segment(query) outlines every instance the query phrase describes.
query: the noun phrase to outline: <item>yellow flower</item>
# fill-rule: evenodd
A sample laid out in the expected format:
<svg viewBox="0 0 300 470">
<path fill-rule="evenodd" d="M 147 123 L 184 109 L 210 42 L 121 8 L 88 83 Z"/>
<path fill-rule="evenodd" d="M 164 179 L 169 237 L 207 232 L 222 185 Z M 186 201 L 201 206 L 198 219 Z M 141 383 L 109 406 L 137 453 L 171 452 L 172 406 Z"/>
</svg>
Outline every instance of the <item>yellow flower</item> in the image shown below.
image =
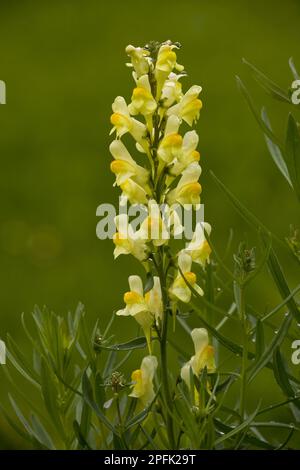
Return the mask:
<svg viewBox="0 0 300 470">
<path fill-rule="evenodd" d="M 149 52 L 146 50 L 140 47 L 135 47 L 131 45 L 128 45 L 125 50 L 127 54 L 131 59 L 131 64 L 126 65 L 133 66 L 136 74 L 138 78 L 143 75 L 148 73 L 149 69 L 149 64 L 148 60 Z"/>
<path fill-rule="evenodd" d="M 146 244 L 139 231 L 134 232 L 128 220 L 128 214 L 121 214 L 115 217 L 115 222 L 117 229 L 117 231 L 113 238 L 113 241 L 115 245 L 114 254 L 115 259 L 122 254 L 131 254 L 140 261 L 143 261 L 147 259 L 149 250 Z"/>
<path fill-rule="evenodd" d="M 157 360 L 155 356 L 150 355 L 143 358 L 140 368 L 134 371 L 131 376 L 133 383 L 133 390 L 129 396 L 140 399 L 143 406 L 148 405 L 154 399 L 155 395 L 154 391 L 153 382 L 154 377 L 158 364 Z"/>
<path fill-rule="evenodd" d="M 204 269 L 207 262 L 209 264 L 209 257 L 211 253 L 211 249 L 209 244 L 205 236 L 205 231 L 209 236 L 211 232 L 211 226 L 207 223 L 198 223 L 197 225 L 191 241 L 188 245 L 183 251 L 187 252 L 191 257 L 194 262 L 200 264 Z"/>
<path fill-rule="evenodd" d="M 170 169 L 170 173 L 174 176 L 178 176 L 187 167 L 192 163 L 200 161 L 200 153 L 196 149 L 198 144 L 199 138 L 195 130 L 185 133 L 183 138 L 181 150 L 178 154 L 176 160 Z"/>
<path fill-rule="evenodd" d="M 167 196 L 168 203 L 171 205 L 176 201 L 183 205 L 187 204 L 196 205 L 200 204 L 200 196 L 202 189 L 200 183 L 198 182 L 201 172 L 201 167 L 197 162 L 193 162 L 184 170 L 176 188 L 170 191 Z"/>
<path fill-rule="evenodd" d="M 174 115 L 169 117 L 167 121 L 164 136 L 162 140 L 159 145 L 158 152 L 157 151 L 158 156 L 164 163 L 169 164 L 175 159 L 178 158 L 179 154 L 180 154 L 183 140 L 181 135 L 178 132 L 180 121 L 178 117 Z"/>
<path fill-rule="evenodd" d="M 148 216 L 144 220 L 141 225 L 140 229 L 143 237 L 149 241 L 152 241 L 155 246 L 160 246 L 168 242 L 170 237 L 166 226 L 162 218 L 161 213 L 159 206 L 155 200 L 150 200 L 148 203 Z"/>
<path fill-rule="evenodd" d="M 140 276 L 133 275 L 129 277 L 129 284 L 130 290 L 124 294 L 124 301 L 126 305 L 125 308 L 120 310 L 116 312 L 116 315 L 121 316 L 133 316 L 142 328 L 148 344 L 149 351 L 151 352 L 151 328 L 154 321 L 154 317 L 150 311 L 147 303 L 144 297 L 143 290 L 143 284 Z"/>
<path fill-rule="evenodd" d="M 155 321 L 158 327 L 159 326 L 163 315 L 163 308 L 161 287 L 159 278 L 156 276 L 153 277 L 153 287 L 144 297 L 143 288 L 143 284 L 141 278 L 138 276 L 134 275 L 129 277 L 129 282 L 130 290 L 124 294 L 124 301 L 126 305 L 124 309 L 117 311 L 115 315 L 122 316 L 133 316 L 142 328 L 147 341 L 149 351 L 151 354 L 151 329 Z"/>
<path fill-rule="evenodd" d="M 110 119 L 113 126 L 114 126 L 111 131 L 110 134 L 116 131 L 118 137 L 121 137 L 128 132 L 132 135 L 135 140 L 144 148 L 146 144 L 145 135 L 146 137 L 146 126 L 139 121 L 131 117 L 129 112 L 128 107 L 124 98 L 120 96 L 117 96 L 112 106 L 113 113 Z"/>
<path fill-rule="evenodd" d="M 145 297 L 149 310 L 154 317 L 156 321 L 157 327 L 158 325 L 159 327 L 163 317 L 163 307 L 161 287 L 160 280 L 158 276 L 154 276 L 153 279 L 153 285 L 152 289 L 145 294 Z"/>
<path fill-rule="evenodd" d="M 180 78 L 184 76 L 183 74 L 179 74 L 179 75 L 172 72 L 171 71 L 168 78 L 165 82 L 162 91 L 161 97 L 162 105 L 166 108 L 168 108 L 174 104 L 174 102 L 179 102 L 183 95 L 182 92 L 182 85 L 179 81 Z"/>
<path fill-rule="evenodd" d="M 203 290 L 197 284 L 197 278 L 195 273 L 191 272 L 192 259 L 191 256 L 184 252 L 181 252 L 178 257 L 178 265 L 179 267 L 177 275 L 172 285 L 169 289 L 169 293 L 172 298 L 187 303 L 191 300 L 191 291 L 185 280 L 186 279 L 191 286 L 200 294 L 198 295 L 203 295 Z"/>
<path fill-rule="evenodd" d="M 130 178 L 126 179 L 121 185 L 120 183 L 120 187 L 122 190 L 122 196 L 123 198 L 127 198 L 130 202 L 132 204 L 146 204 L 148 199 L 147 198 L 147 193 L 145 189 Z"/>
<path fill-rule="evenodd" d="M 179 103 L 173 106 L 167 111 L 167 115 L 175 114 L 181 118 L 191 126 L 192 126 L 193 122 L 198 120 L 200 115 L 200 111 L 202 107 L 202 101 L 197 98 L 202 89 L 200 86 L 194 85 L 184 95 Z"/>
<path fill-rule="evenodd" d="M 175 68 L 181 72 L 184 68 L 177 63 L 177 57 L 174 49 L 179 48 L 175 45 L 170 43 L 171 42 L 167 42 L 161 46 L 158 52 L 157 59 L 155 67 L 155 76 L 157 83 L 157 93 L 156 98 L 158 99 L 160 98 L 162 89 L 165 82 L 169 75 L 173 70 Z"/>
<path fill-rule="evenodd" d="M 111 170 L 116 176 L 116 184 L 119 186 L 125 182 L 129 178 L 133 177 L 136 183 L 142 186 L 146 185 L 148 181 L 149 177 L 149 172 L 144 168 L 138 165 L 131 156 L 123 143 L 119 140 L 114 140 L 110 145 L 109 149 L 112 155 L 116 160 L 112 161 L 110 166 Z"/>
<path fill-rule="evenodd" d="M 157 104 L 151 93 L 151 89 L 148 75 L 143 75 L 137 80 L 137 84 L 136 88 L 134 88 L 132 96 L 132 101 L 128 108 L 131 115 L 135 115 L 140 113 L 145 116 L 153 114 L 157 107 Z"/>
<path fill-rule="evenodd" d="M 214 348 L 209 344 L 209 340 L 207 330 L 203 328 L 197 328 L 192 330 L 191 335 L 194 343 L 195 353 L 189 361 L 182 367 L 181 372 L 181 376 L 183 380 L 184 380 L 188 387 L 190 387 L 190 369 L 192 368 L 194 375 L 199 376 L 202 370 L 206 367 L 208 373 L 214 373 L 216 369 L 215 361 L 214 356 Z"/>
</svg>

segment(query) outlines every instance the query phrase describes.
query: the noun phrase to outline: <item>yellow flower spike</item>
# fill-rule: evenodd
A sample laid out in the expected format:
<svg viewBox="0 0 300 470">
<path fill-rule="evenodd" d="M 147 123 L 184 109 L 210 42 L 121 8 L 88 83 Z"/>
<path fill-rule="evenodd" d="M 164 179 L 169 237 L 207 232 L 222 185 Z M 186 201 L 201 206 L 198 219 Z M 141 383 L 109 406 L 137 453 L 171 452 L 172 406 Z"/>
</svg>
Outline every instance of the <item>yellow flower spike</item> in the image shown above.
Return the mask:
<svg viewBox="0 0 300 470">
<path fill-rule="evenodd" d="M 174 114 L 183 119 L 188 125 L 192 126 L 194 121 L 198 120 L 200 115 L 200 111 L 202 107 L 202 101 L 197 98 L 202 89 L 200 86 L 194 85 L 187 91 L 178 104 L 174 105 L 167 111 L 167 115 L 170 116 Z"/>
<path fill-rule="evenodd" d="M 181 376 L 183 380 L 184 380 L 188 387 L 190 387 L 190 368 L 192 368 L 193 373 L 197 376 L 199 376 L 202 370 L 206 367 L 208 373 L 214 373 L 216 369 L 215 361 L 214 356 L 214 349 L 209 343 L 208 334 L 206 329 L 202 328 L 197 328 L 192 330 L 191 335 L 194 343 L 195 353 L 187 363 L 182 367 L 181 372 Z"/>
<path fill-rule="evenodd" d="M 211 230 L 211 226 L 207 223 L 198 223 L 197 225 L 191 241 L 183 251 L 187 252 L 191 257 L 194 262 L 200 264 L 205 269 L 206 263 L 210 263 L 209 258 L 212 250 L 208 242 L 205 237 L 205 231 L 210 236 Z"/>
<path fill-rule="evenodd" d="M 172 190 L 168 193 L 167 199 L 169 204 L 172 205 L 175 201 L 183 205 L 188 204 L 196 205 L 200 204 L 200 196 L 202 188 L 198 180 L 200 176 L 201 172 L 201 167 L 197 162 L 193 162 L 182 172 L 182 176 L 176 188 Z"/>
<path fill-rule="evenodd" d="M 129 396 L 136 398 L 140 400 L 143 406 L 147 406 L 154 399 L 155 395 L 153 383 L 154 376 L 157 369 L 158 364 L 157 360 L 155 356 L 150 355 L 143 358 L 140 368 L 134 371 L 131 376 L 133 382 L 132 391 Z"/>
<path fill-rule="evenodd" d="M 125 50 L 127 54 L 131 59 L 131 64 L 127 65 L 132 65 L 135 71 L 138 78 L 143 75 L 148 73 L 149 69 L 149 63 L 147 58 L 149 54 L 150 53 L 146 50 L 140 47 L 135 47 L 131 45 L 128 45 Z"/>
<path fill-rule="evenodd" d="M 113 243 L 115 244 L 114 255 L 115 259 L 122 254 L 126 255 L 131 254 L 140 261 L 144 261 L 148 258 L 149 250 L 144 239 L 139 231 L 134 232 L 131 225 L 129 224 L 128 215 L 126 214 L 121 214 L 115 217 L 115 223 L 118 231 L 116 233 L 113 238 Z"/>
<path fill-rule="evenodd" d="M 191 291 L 186 281 L 200 294 L 198 295 L 203 295 L 203 290 L 197 284 L 197 278 L 195 273 L 191 272 L 192 259 L 190 255 L 185 252 L 180 252 L 178 258 L 178 265 L 179 267 L 177 275 L 174 280 L 173 283 L 169 289 L 169 294 L 173 300 L 179 300 L 185 303 L 189 302 L 191 298 Z"/>
<path fill-rule="evenodd" d="M 145 186 L 148 182 L 149 178 L 149 172 L 144 168 L 136 163 L 129 153 L 125 146 L 121 140 L 114 140 L 110 145 L 109 149 L 112 155 L 115 159 L 110 166 L 111 170 L 116 176 L 116 184 L 119 186 L 125 182 L 128 179 L 132 177 L 135 182 L 141 186 Z"/>
</svg>

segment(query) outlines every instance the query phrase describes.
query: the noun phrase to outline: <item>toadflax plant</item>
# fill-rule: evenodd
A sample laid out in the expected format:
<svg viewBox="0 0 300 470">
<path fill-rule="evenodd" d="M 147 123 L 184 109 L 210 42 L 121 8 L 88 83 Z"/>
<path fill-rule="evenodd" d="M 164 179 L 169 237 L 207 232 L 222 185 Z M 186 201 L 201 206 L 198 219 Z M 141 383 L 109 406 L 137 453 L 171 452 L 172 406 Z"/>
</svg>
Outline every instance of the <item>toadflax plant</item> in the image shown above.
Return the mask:
<svg viewBox="0 0 300 470">
<path fill-rule="evenodd" d="M 202 87 L 194 85 L 183 93 L 181 81 L 186 75 L 176 56 L 180 44 L 167 41 L 161 44 L 154 41 L 143 47 L 126 47 L 135 84 L 129 105 L 120 95 L 114 100 L 111 121 L 116 138 L 110 143 L 111 168 L 121 192 L 121 212 L 115 217 L 114 256 L 131 255 L 142 265 L 143 278 L 135 274 L 129 277 L 129 290 L 124 295 L 124 305 L 111 315 L 108 325 L 104 328 L 102 319 L 90 330 L 83 307 L 80 303 L 74 313 L 64 317 L 36 306 L 30 318 L 22 315 L 22 324 L 32 352 L 24 353 L 11 335 L 7 337 L 7 365 L 0 368 L 5 386 L 9 388 L 8 401 L 1 404 L 2 414 L 15 431 L 33 447 L 39 449 L 283 449 L 299 447 L 300 381 L 288 358 L 290 349 L 295 350 L 299 341 L 300 310 L 297 300 L 300 284 L 290 289 L 275 249 L 277 243 L 294 262 L 298 261 L 284 242 L 271 232 L 212 174 L 212 178 L 257 235 L 257 248 L 240 242 L 231 262 L 227 260 L 233 241 L 232 235 L 222 257 L 212 243 L 210 225 L 203 220 L 200 202 L 201 184 L 197 132 L 190 129 L 198 120 L 202 103 L 199 97 Z M 280 297 L 279 303 L 263 308 L 256 304 L 256 280 L 266 267 L 274 285 L 274 298 Z M 136 321 L 138 333 L 121 344 L 116 336 L 115 322 L 132 332 Z"/>
<path fill-rule="evenodd" d="M 146 205 L 146 215 L 138 230 L 134 232 L 125 214 L 116 217 L 117 232 L 114 237 L 115 250 L 113 255 L 131 254 L 143 264 L 152 283 L 144 290 L 142 279 L 135 275 L 129 277 L 129 291 L 124 294 L 125 308 L 118 311 L 116 315 L 133 317 L 141 327 L 147 340 L 149 355 L 144 358 L 140 368 L 132 373 L 133 389 L 130 395 L 148 406 L 155 394 L 152 382 L 156 371 L 161 378 L 161 393 L 165 411 L 165 418 L 169 447 L 175 448 L 175 438 L 173 422 L 173 387 L 169 382 L 167 356 L 168 326 L 170 314 L 176 322 L 178 302 L 189 303 L 193 291 L 203 296 L 203 290 L 197 283 L 197 276 L 192 270 L 193 261 L 204 268 L 209 259 L 211 249 L 205 237 L 205 231 L 210 232 L 209 224 L 198 223 L 191 242 L 186 248 L 174 252 L 170 247 L 169 235 L 177 236 L 183 229 L 177 210 L 179 204 L 191 210 L 200 206 L 201 185 L 198 181 L 201 173 L 199 162 L 200 155 L 197 149 L 199 139 L 195 130 L 180 134 L 180 128 L 184 121 L 190 128 L 198 120 L 202 103 L 199 97 L 202 87 L 194 85 L 184 94 L 180 80 L 185 75 L 183 66 L 177 63 L 176 51 L 180 46 L 167 40 L 164 44 L 151 43 L 144 48 L 129 46 L 125 50 L 130 57 L 135 85 L 129 106 L 123 97 L 118 96 L 113 103 L 111 121 L 117 139 L 111 143 L 110 150 L 114 160 L 111 164 L 111 170 L 116 176 L 116 184 L 122 189 L 122 203 L 127 202 Z M 213 348 L 209 345 L 207 331 L 201 327 L 192 331 L 196 352 L 192 359 L 182 367 L 181 376 L 189 388 L 191 388 L 190 374 L 195 373 L 198 377 L 204 368 L 210 373 L 215 371 Z M 137 150 L 149 164 L 138 165 L 127 150 L 121 138 L 128 133 L 134 138 Z M 160 362 L 152 352 L 152 334 L 158 339 Z M 168 211 L 168 226 L 161 211 L 161 206 Z M 139 121 L 133 116 L 142 117 Z"/>
</svg>

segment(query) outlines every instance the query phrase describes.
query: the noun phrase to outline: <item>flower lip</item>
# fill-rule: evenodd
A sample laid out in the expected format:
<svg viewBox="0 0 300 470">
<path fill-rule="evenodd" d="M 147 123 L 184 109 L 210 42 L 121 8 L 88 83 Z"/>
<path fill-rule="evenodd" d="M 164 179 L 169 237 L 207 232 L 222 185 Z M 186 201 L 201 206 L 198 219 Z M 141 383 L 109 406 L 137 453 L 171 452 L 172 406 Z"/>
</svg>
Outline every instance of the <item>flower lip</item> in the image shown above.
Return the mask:
<svg viewBox="0 0 300 470">
<path fill-rule="evenodd" d="M 128 305 L 136 303 L 140 303 L 142 299 L 141 300 L 141 296 L 137 293 L 132 291 L 129 291 L 124 294 L 124 302 Z"/>
<path fill-rule="evenodd" d="M 197 277 L 195 273 L 191 272 L 188 272 L 184 273 L 184 276 L 189 283 L 193 285 L 194 284 L 197 282 Z"/>
</svg>

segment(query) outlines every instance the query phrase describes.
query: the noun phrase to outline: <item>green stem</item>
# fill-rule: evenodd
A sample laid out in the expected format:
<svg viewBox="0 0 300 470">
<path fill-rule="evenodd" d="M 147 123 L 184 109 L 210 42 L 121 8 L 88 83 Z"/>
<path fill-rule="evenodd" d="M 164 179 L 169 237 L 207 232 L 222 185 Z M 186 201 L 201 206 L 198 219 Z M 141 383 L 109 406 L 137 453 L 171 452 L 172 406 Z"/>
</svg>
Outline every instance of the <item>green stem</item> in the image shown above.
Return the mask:
<svg viewBox="0 0 300 470">
<path fill-rule="evenodd" d="M 171 449 L 176 449 L 173 425 L 173 421 L 171 413 L 172 409 L 172 397 L 170 392 L 168 376 L 168 369 L 167 346 L 168 324 L 168 299 L 166 289 L 166 279 L 164 271 L 163 254 L 163 247 L 161 247 L 159 251 L 159 260 L 157 264 L 158 273 L 160 280 L 162 292 L 164 308 L 163 311 L 164 311 L 162 323 L 160 343 L 161 366 L 162 382 L 162 388 L 163 398 L 166 404 L 166 421 L 169 444 Z"/>
<path fill-rule="evenodd" d="M 241 387 L 240 410 L 240 414 L 242 421 L 245 419 L 245 411 L 246 395 L 247 377 L 246 372 L 247 368 L 248 352 L 248 342 L 247 325 L 247 321 L 245 309 L 244 294 L 244 290 L 243 286 L 240 286 L 240 309 L 242 325 L 243 335 L 243 352 L 242 356 L 241 379 Z"/>
</svg>

